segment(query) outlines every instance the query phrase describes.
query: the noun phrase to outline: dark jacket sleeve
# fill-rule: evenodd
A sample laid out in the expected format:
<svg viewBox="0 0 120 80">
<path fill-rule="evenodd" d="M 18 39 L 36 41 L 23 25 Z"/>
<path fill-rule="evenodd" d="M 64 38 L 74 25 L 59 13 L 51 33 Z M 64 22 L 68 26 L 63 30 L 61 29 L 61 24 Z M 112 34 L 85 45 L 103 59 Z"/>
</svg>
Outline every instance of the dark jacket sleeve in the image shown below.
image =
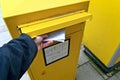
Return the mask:
<svg viewBox="0 0 120 80">
<path fill-rule="evenodd" d="M 36 55 L 37 51 L 37 47 L 35 43 L 29 36 L 25 34 L 21 34 L 19 38 L 14 39 L 9 42 L 1 47 L 0 50 L 0 80 L 19 80 L 21 77 L 29 67 L 33 60 Z"/>
</svg>

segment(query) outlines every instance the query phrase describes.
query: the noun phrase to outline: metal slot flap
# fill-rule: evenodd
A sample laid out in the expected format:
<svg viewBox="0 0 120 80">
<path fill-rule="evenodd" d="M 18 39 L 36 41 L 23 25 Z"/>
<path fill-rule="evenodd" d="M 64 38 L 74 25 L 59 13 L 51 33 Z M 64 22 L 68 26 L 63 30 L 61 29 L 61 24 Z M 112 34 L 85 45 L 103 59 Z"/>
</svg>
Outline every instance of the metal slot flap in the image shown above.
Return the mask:
<svg viewBox="0 0 120 80">
<path fill-rule="evenodd" d="M 54 31 L 60 29 L 68 27 L 72 25 L 77 24 L 83 22 L 84 22 L 89 19 L 91 18 L 91 14 L 90 14 L 86 12 L 77 12 L 70 14 L 66 14 L 66 15 L 53 18 L 45 19 L 47 20 L 42 20 L 26 24 L 18 26 L 19 29 L 21 33 L 25 33 L 31 36 L 31 37 L 35 37 L 35 36 L 43 34 Z"/>
</svg>

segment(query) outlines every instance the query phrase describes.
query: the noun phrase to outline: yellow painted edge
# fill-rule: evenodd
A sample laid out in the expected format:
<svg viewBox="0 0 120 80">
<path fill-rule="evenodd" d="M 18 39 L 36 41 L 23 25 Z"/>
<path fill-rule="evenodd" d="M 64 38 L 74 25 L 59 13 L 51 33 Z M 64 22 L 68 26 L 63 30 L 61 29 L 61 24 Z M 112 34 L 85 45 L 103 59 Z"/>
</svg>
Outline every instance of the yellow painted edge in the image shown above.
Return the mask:
<svg viewBox="0 0 120 80">
<path fill-rule="evenodd" d="M 46 22 L 47 21 L 44 22 L 32 25 L 24 26 L 19 26 L 19 28 L 21 28 L 22 33 L 25 33 L 31 36 L 31 37 L 35 37 L 35 36 L 43 34 L 56 30 L 70 26 L 75 24 L 83 22 L 91 18 L 92 17 L 91 14 L 90 14 L 86 12 L 81 12 L 83 13 L 78 13 L 71 15 L 63 17 L 56 19 L 50 20 Z"/>
</svg>

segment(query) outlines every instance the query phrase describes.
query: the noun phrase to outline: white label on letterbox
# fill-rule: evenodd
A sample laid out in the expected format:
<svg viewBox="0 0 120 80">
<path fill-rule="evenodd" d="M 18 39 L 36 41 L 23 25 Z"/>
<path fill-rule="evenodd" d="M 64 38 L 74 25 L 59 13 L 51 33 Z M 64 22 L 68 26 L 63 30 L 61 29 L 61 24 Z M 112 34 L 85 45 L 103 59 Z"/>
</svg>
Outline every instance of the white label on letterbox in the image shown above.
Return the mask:
<svg viewBox="0 0 120 80">
<path fill-rule="evenodd" d="M 46 65 L 47 65 L 54 62 L 59 60 L 63 58 L 68 56 L 69 52 L 69 40 L 66 40 L 66 41 L 62 43 L 58 43 L 49 47 L 43 49 L 44 53 L 44 56 Z"/>
</svg>

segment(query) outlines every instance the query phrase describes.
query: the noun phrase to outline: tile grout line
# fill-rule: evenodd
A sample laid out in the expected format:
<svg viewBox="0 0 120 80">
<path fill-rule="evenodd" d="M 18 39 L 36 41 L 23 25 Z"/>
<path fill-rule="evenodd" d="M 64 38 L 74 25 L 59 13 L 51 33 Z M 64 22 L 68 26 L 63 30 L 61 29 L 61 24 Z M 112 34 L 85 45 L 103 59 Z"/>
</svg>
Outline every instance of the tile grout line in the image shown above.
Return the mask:
<svg viewBox="0 0 120 80">
<path fill-rule="evenodd" d="M 78 64 L 77 68 L 79 68 L 84 65 L 90 62 L 88 61 L 86 61 L 86 62 L 80 65 Z"/>
<path fill-rule="evenodd" d="M 100 70 L 91 60 L 90 63 L 90 64 L 98 73 L 104 80 L 108 79 L 109 77 Z M 106 78 L 101 74 L 103 73 L 107 78 Z"/>
</svg>

